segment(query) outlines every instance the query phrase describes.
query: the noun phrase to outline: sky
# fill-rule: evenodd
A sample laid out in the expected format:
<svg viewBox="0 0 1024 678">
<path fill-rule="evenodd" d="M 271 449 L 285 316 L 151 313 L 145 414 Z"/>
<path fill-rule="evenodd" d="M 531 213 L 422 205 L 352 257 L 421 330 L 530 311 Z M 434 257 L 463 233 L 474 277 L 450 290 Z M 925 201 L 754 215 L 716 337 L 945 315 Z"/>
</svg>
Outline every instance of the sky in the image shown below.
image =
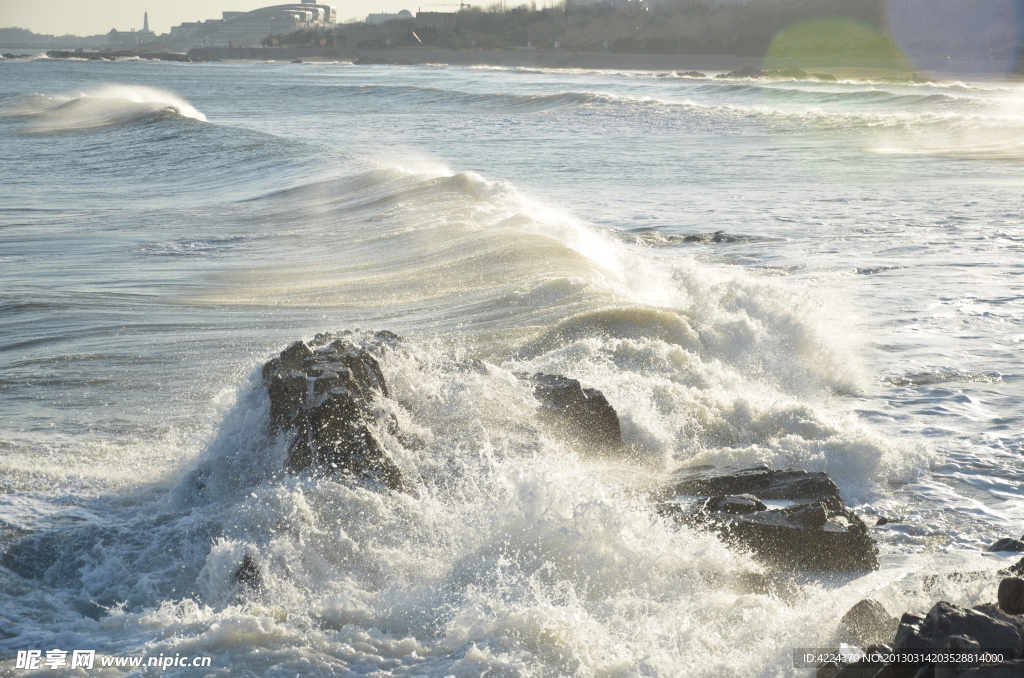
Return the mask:
<svg viewBox="0 0 1024 678">
<path fill-rule="evenodd" d="M 150 29 L 158 33 L 167 33 L 172 26 L 183 22 L 221 18 L 221 11 L 245 11 L 275 4 L 283 4 L 292 0 L 175 0 L 45 0 L 0 0 L 0 27 L 22 27 L 37 33 L 59 35 L 67 34 L 91 35 L 109 32 L 112 27 L 120 30 L 139 29 L 143 28 L 143 13 L 148 11 Z M 455 11 L 458 2 L 451 6 L 436 5 L 447 0 L 326 0 L 326 4 L 337 6 L 339 22 L 354 16 L 363 19 L 370 12 L 395 12 L 401 9 L 431 11 Z"/>
</svg>

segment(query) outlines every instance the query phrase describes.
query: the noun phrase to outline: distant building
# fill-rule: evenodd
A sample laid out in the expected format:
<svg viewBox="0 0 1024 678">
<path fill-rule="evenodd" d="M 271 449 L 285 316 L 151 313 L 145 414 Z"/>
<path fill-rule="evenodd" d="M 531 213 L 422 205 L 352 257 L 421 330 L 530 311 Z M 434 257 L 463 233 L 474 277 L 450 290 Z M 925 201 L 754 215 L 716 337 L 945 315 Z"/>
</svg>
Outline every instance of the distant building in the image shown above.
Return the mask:
<svg viewBox="0 0 1024 678">
<path fill-rule="evenodd" d="M 108 47 L 118 49 L 133 48 L 139 45 L 152 42 L 158 39 L 158 35 L 149 29 L 148 20 L 148 12 L 144 12 L 144 25 L 142 30 L 138 31 L 132 29 L 129 31 L 120 31 L 113 29 L 107 34 L 108 38 Z"/>
<path fill-rule="evenodd" d="M 299 31 L 330 30 L 337 26 L 337 11 L 335 6 L 319 4 L 314 0 L 303 0 L 298 3 L 270 6 L 246 12 L 234 11 L 222 12 L 222 19 L 184 23 L 171 29 L 172 42 L 176 44 L 215 46 L 233 45 L 238 46 L 259 46 L 265 38 L 274 35 L 285 35 Z"/>
<path fill-rule="evenodd" d="M 433 12 L 417 12 L 415 20 L 416 29 L 433 28 L 440 32 L 455 28 L 457 21 L 457 13 Z"/>
<path fill-rule="evenodd" d="M 389 22 L 390 21 L 398 21 L 413 20 L 413 14 L 407 10 L 402 10 L 397 13 L 392 14 L 384 13 L 372 13 L 368 15 L 365 23 L 373 25 L 377 25 Z"/>
<path fill-rule="evenodd" d="M 439 34 L 456 27 L 457 13 L 419 12 L 414 16 L 406 10 L 393 14 L 370 14 L 365 22 L 340 25 L 331 32 L 337 49 L 386 48 L 390 46 L 422 46 L 424 41 L 413 32 L 428 29 L 435 29 Z"/>
<path fill-rule="evenodd" d="M 144 12 L 144 26 L 142 30 L 137 32 L 137 37 L 140 41 L 145 42 L 151 41 L 157 37 L 156 34 L 149 29 L 148 20 L 148 12 Z"/>
</svg>

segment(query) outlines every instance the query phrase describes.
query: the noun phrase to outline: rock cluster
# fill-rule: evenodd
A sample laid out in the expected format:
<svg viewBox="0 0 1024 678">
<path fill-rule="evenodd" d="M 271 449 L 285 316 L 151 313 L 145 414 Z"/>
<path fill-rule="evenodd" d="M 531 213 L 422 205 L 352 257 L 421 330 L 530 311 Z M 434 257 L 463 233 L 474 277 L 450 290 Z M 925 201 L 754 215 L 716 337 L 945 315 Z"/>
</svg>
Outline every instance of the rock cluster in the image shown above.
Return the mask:
<svg viewBox="0 0 1024 678">
<path fill-rule="evenodd" d="M 726 543 L 751 550 L 758 559 L 767 564 L 784 569 L 807 571 L 863 571 L 877 568 L 876 549 L 864 523 L 842 502 L 837 485 L 824 473 L 813 473 L 801 470 L 776 470 L 763 466 L 744 469 L 719 468 L 700 466 L 677 471 L 661 493 L 660 510 L 680 521 L 713 529 Z"/>
<path fill-rule="evenodd" d="M 966 608 L 943 601 L 936 603 L 926 614 L 906 613 L 896 622 L 876 600 L 861 601 L 844 616 L 839 629 L 839 641 L 865 649 L 867 655 L 891 656 L 902 655 L 909 660 L 882 664 L 865 659 L 848 665 L 827 664 L 819 666 L 816 678 L 1020 678 L 1024 674 L 1024 581 L 1015 577 L 1002 580 L 999 589 L 999 603 Z M 970 654 L 989 653 L 1003 657 L 1001 661 L 986 662 L 970 661 L 956 663 L 932 662 L 920 660 L 931 653 L 950 654 Z"/>
<path fill-rule="evenodd" d="M 273 433 L 292 436 L 286 463 L 286 470 L 327 475 L 339 473 L 380 483 L 392 490 L 410 491 L 410 485 L 377 439 L 372 426 L 377 416 L 372 412 L 375 399 L 389 396 L 388 385 L 372 350 L 401 342 L 400 337 L 390 332 L 375 332 L 369 340 L 356 343 L 351 333 L 319 334 L 310 342 L 295 342 L 263 366 L 262 377 L 270 399 L 270 420 Z M 617 413 L 600 391 L 582 386 L 579 381 L 561 375 L 538 374 L 518 376 L 532 384 L 534 397 L 540 402 L 539 417 L 541 422 L 581 448 L 602 452 L 622 450 L 622 442 Z"/>
<path fill-rule="evenodd" d="M 862 521 L 842 501 L 837 486 L 826 474 L 795 470 L 777 470 L 761 467 L 744 469 L 697 467 L 677 471 L 657 496 L 661 510 L 681 521 L 715 530 L 727 544 L 751 551 L 763 562 L 788 571 L 861 571 L 877 568 L 875 547 Z M 390 331 L 356 336 L 346 333 L 317 335 L 312 341 L 293 343 L 263 366 L 262 377 L 270 399 L 270 426 L 273 434 L 289 437 L 286 471 L 326 476 L 337 474 L 413 494 L 412 485 L 377 438 L 382 422 L 378 400 L 389 397 L 389 389 L 375 354 L 402 341 Z M 618 415 L 603 393 L 565 376 L 536 373 L 516 375 L 532 386 L 541 424 L 584 452 L 619 453 L 624 449 Z M 382 425 L 395 427 L 394 421 L 384 420 Z M 475 369 L 488 369 L 480 362 Z"/>
</svg>

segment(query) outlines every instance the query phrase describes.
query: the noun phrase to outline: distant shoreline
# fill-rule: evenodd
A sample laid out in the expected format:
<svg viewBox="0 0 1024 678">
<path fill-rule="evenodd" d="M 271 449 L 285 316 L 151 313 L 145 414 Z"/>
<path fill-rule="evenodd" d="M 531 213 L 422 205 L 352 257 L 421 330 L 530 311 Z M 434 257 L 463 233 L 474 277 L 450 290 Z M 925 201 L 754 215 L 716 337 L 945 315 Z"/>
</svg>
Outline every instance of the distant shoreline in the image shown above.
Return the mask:
<svg viewBox="0 0 1024 678">
<path fill-rule="evenodd" d="M 102 52 L 102 59 L 122 56 L 177 61 L 246 61 L 363 62 L 399 65 L 438 65 L 519 68 L 562 68 L 569 69 L 723 73 L 749 68 L 777 71 L 800 69 L 812 74 L 827 74 L 839 78 L 889 78 L 906 79 L 918 72 L 935 79 L 957 79 L 961 78 L 990 79 L 1019 78 L 1014 62 L 1002 61 L 931 59 L 918 61 L 913 68 L 894 60 L 752 57 L 725 55 L 622 54 L 525 50 L 494 51 L 472 50 L 451 51 L 408 48 L 381 50 L 339 50 L 327 48 L 269 48 L 205 47 L 190 50 L 187 55 L 128 52 Z M 89 58 L 96 53 L 77 54 L 51 51 L 50 55 L 58 58 L 72 56 Z M 27 50 L 38 54 L 43 50 Z"/>
<path fill-rule="evenodd" d="M 606 70 L 685 71 L 727 72 L 747 68 L 774 70 L 799 69 L 831 74 L 837 77 L 906 76 L 918 71 L 937 78 L 955 78 L 968 76 L 978 78 L 1002 78 L 1012 74 L 1016 64 L 1011 61 L 999 61 L 933 59 L 921 60 L 912 68 L 897 60 L 753 57 L 729 55 L 587 53 L 532 50 L 486 51 L 467 50 L 451 51 L 416 48 L 400 48 L 384 50 L 346 50 L 303 48 L 239 48 L 215 47 L 193 49 L 188 54 L 195 59 L 282 61 L 332 61 L 381 60 L 403 65 L 422 65 L 484 66 L 522 68 L 560 68 Z"/>
</svg>

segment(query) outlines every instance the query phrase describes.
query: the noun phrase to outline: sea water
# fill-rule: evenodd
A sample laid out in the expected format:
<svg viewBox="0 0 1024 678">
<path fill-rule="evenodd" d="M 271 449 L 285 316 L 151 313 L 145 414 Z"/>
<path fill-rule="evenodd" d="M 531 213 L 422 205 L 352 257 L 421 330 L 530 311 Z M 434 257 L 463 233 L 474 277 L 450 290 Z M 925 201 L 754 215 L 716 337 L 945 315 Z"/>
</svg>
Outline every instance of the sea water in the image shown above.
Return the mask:
<svg viewBox="0 0 1024 678">
<path fill-rule="evenodd" d="M 983 552 L 994 539 L 1024 533 L 1024 401 L 1022 395 L 1024 85 L 1007 81 L 905 82 L 688 78 L 664 73 L 332 64 L 106 62 L 38 59 L 0 61 L 0 551 L 20 543 L 17 569 L 0 568 L 0 666 L 18 676 L 17 651 L 90 649 L 112 657 L 209 657 L 209 668 L 106 669 L 135 675 L 382 676 L 794 676 L 793 647 L 828 647 L 840 616 L 861 598 L 875 597 L 894 615 L 927 609 L 938 598 L 968 605 L 993 600 L 999 571 L 1016 557 Z M 658 515 L 649 499 L 671 470 L 701 463 L 826 470 L 868 525 L 880 548 L 880 570 L 863 575 L 804 574 L 781 582 L 745 553 Z M 418 496 L 282 473 L 283 443 L 271 436 L 258 367 L 292 340 L 355 329 L 397 331 L 405 340 L 380 358 L 392 394 L 377 407 L 404 435 L 379 434 Z M 627 455 L 598 458 L 537 426 L 537 403 L 516 373 L 564 374 L 602 391 L 619 414 Z M 244 591 L 232 576 L 247 553 L 258 561 L 264 586 Z M 198 494 L 189 480 L 198 468 L 210 480 Z"/>
</svg>

